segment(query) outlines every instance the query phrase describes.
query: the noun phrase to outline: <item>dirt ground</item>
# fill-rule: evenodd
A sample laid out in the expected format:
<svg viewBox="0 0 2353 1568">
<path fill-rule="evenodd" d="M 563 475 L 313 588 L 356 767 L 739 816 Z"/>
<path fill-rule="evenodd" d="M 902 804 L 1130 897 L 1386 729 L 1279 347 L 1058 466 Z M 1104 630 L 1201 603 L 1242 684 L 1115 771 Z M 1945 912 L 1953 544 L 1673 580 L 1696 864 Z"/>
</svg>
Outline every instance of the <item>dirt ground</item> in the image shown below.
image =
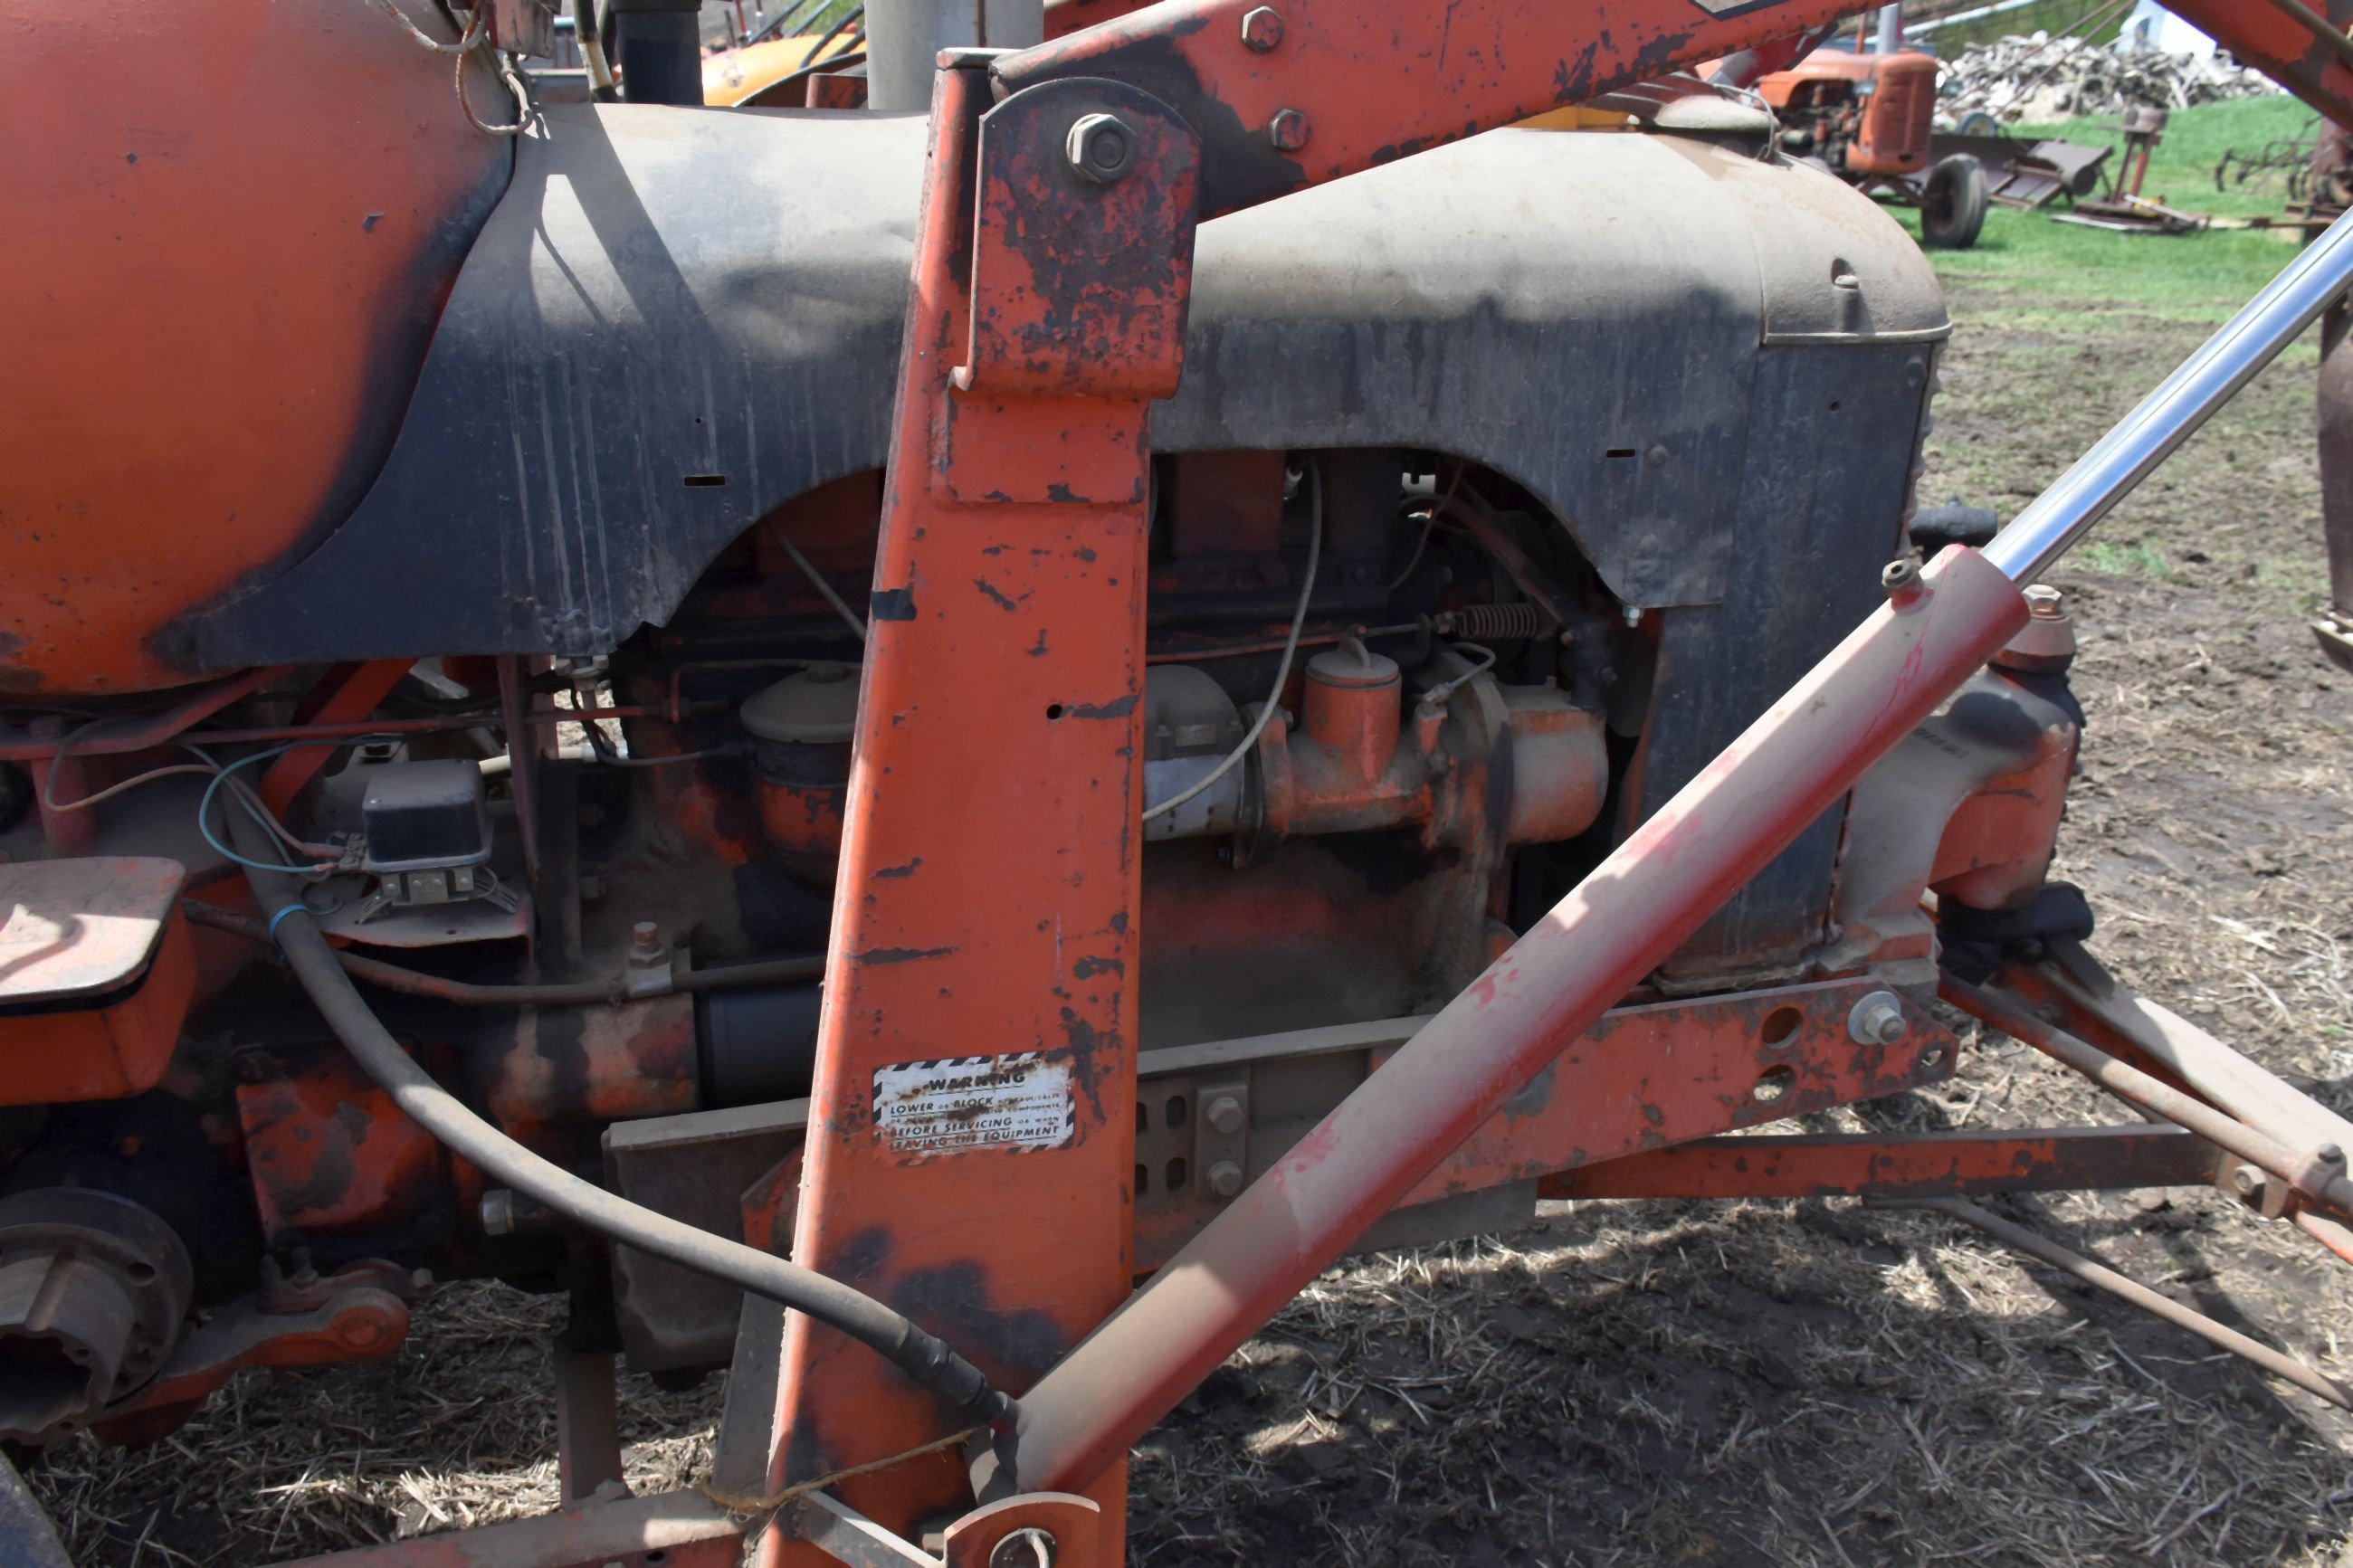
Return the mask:
<svg viewBox="0 0 2353 1568">
<path fill-rule="evenodd" d="M 1329 1274 L 1145 1442 L 1134 1463 L 1133 1555 L 1147 1564 L 1866 1564 L 1902 1562 L 2353 1564 L 2353 1423 L 2187 1338 L 1936 1217 L 1815 1203 L 1550 1205 L 1531 1231 L 1359 1262 Z M 2095 949 L 2124 978 L 2353 1109 L 2353 680 L 2327 669 L 2304 626 L 2323 587 L 2311 431 L 2315 352 L 2285 358 L 2110 522 L 2099 544 L 2059 574 L 2085 643 L 2075 682 L 2092 718 L 2063 865 L 2102 911 Z M 325 1374 L 248 1377 L 171 1441 L 135 1454 L 70 1444 L 33 1472 L 84 1564 L 246 1563 L 544 1509 L 555 1501 L 544 1345 L 561 1309 L 489 1286 L 437 1291 L 397 1360 Z M 2203 334 L 2175 320 L 2067 315 L 1973 283 L 1958 293 L 1925 500 L 1971 499 L 2012 511 Z M 2353 1379 L 2353 1276 L 2207 1194 L 2021 1200 L 1996 1206 L 2248 1331 Z M 2030 1052 L 2000 1041 L 1977 1047 L 1952 1086 L 1820 1120 L 1822 1127 L 2012 1125 L 2125 1118 Z M 667 1394 L 635 1378 L 625 1384 L 631 1481 L 642 1489 L 691 1482 L 705 1460 L 717 1385 Z"/>
</svg>

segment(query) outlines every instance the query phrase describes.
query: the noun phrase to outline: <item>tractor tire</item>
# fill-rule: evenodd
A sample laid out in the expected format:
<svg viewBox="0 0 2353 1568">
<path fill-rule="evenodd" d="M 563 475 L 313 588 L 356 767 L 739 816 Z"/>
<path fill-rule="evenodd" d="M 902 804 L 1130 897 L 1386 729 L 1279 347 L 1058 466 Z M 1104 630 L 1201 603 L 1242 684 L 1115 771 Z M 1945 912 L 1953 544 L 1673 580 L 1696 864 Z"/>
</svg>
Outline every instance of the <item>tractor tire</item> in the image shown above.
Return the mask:
<svg viewBox="0 0 2353 1568">
<path fill-rule="evenodd" d="M 1974 245 L 1983 226 L 1989 203 L 1989 185 L 1982 165 L 1971 155 L 1957 154 L 1940 161 L 1931 169 L 1922 187 L 1919 205 L 1923 245 L 1930 248 L 1964 249 Z"/>
<path fill-rule="evenodd" d="M 1961 118 L 1956 128 L 1957 133 L 1965 136 L 1989 136 L 2000 134 L 2001 131 L 2000 122 L 1990 113 L 1981 110 L 1971 111 Z"/>
</svg>

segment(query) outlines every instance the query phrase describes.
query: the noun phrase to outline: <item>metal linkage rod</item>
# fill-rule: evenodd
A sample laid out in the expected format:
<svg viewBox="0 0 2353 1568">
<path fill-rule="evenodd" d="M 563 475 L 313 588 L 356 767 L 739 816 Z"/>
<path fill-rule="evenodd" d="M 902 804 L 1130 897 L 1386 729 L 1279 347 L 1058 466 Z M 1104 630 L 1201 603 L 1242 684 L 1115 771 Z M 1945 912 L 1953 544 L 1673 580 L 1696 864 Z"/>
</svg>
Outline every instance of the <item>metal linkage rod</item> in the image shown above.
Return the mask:
<svg viewBox="0 0 2353 1568">
<path fill-rule="evenodd" d="M 2020 998 L 1981 989 L 1947 974 L 1940 981 L 1939 994 L 1955 1005 L 2072 1068 L 2117 1097 L 2174 1122 L 2341 1213 L 2353 1214 L 2353 1180 L 2348 1180 L 2343 1150 L 2336 1150 L 2333 1161 L 2318 1151 L 2296 1152 L 2276 1139 L 2032 1015 Z"/>
<path fill-rule="evenodd" d="M 1912 1200 L 1873 1200 L 1872 1207 L 1928 1209 L 1958 1219 L 2077 1279 L 2105 1290 L 2190 1332 L 2337 1407 L 2353 1411 L 2353 1391 L 2295 1358 L 2230 1328 L 2111 1269 L 1962 1198 L 1939 1197 Z"/>
<path fill-rule="evenodd" d="M 2001 531 L 1984 553 L 2016 583 L 2039 577 L 2353 284 L 2353 226 L 2341 216 L 2232 319 Z"/>
</svg>

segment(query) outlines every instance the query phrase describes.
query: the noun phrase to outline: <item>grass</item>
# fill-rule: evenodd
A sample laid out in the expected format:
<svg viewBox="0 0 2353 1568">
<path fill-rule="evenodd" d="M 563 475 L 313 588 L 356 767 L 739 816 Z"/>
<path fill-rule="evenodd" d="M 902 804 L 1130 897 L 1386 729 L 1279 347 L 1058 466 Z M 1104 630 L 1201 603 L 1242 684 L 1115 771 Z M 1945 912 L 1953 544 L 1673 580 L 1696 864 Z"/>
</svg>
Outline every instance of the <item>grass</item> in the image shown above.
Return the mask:
<svg viewBox="0 0 2353 1568">
<path fill-rule="evenodd" d="M 2189 322 L 2219 322 L 2279 270 L 2290 255 L 2291 239 L 2279 231 L 2215 229 L 2182 236 L 2125 234 L 2058 222 L 2046 214 L 1995 206 L 1976 246 L 1968 251 L 1930 253 L 1947 286 L 1996 289 L 2015 296 L 2012 316 L 2023 326 L 2038 318 L 2121 310 Z M 2212 174 L 2225 149 L 2253 151 L 2275 139 L 2308 139 L 2316 116 L 2292 98 L 2281 95 L 2205 105 L 2175 113 L 2151 161 L 2143 193 L 2185 209 L 2226 217 L 2278 214 L 2285 200 L 2284 181 L 2273 178 L 2217 191 Z M 2015 128 L 2022 137 L 2121 145 L 2115 121 L 2076 119 L 2061 124 Z M 1895 216 L 1916 236 L 1917 213 L 1898 208 Z"/>
</svg>

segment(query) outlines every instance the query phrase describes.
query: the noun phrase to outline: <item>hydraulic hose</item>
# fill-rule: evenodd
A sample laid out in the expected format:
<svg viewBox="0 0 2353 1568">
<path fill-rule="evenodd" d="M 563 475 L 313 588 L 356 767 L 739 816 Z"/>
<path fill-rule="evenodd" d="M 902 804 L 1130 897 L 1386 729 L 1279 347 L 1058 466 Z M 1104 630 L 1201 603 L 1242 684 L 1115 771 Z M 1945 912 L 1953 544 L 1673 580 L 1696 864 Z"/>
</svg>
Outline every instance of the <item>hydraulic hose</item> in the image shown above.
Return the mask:
<svg viewBox="0 0 2353 1568">
<path fill-rule="evenodd" d="M 843 1283 L 751 1247 L 717 1237 L 621 1198 L 527 1150 L 462 1104 L 414 1062 L 369 1009 L 298 896 L 292 877 L 248 868 L 248 877 L 293 973 L 330 1028 L 368 1076 L 413 1120 L 486 1174 L 600 1236 L 805 1314 L 872 1349 L 927 1389 L 994 1424 L 1010 1414 L 1012 1402 L 949 1346 L 892 1309 Z M 243 812 L 230 813 L 231 831 L 248 856 L 269 850 L 259 825 Z"/>
</svg>

